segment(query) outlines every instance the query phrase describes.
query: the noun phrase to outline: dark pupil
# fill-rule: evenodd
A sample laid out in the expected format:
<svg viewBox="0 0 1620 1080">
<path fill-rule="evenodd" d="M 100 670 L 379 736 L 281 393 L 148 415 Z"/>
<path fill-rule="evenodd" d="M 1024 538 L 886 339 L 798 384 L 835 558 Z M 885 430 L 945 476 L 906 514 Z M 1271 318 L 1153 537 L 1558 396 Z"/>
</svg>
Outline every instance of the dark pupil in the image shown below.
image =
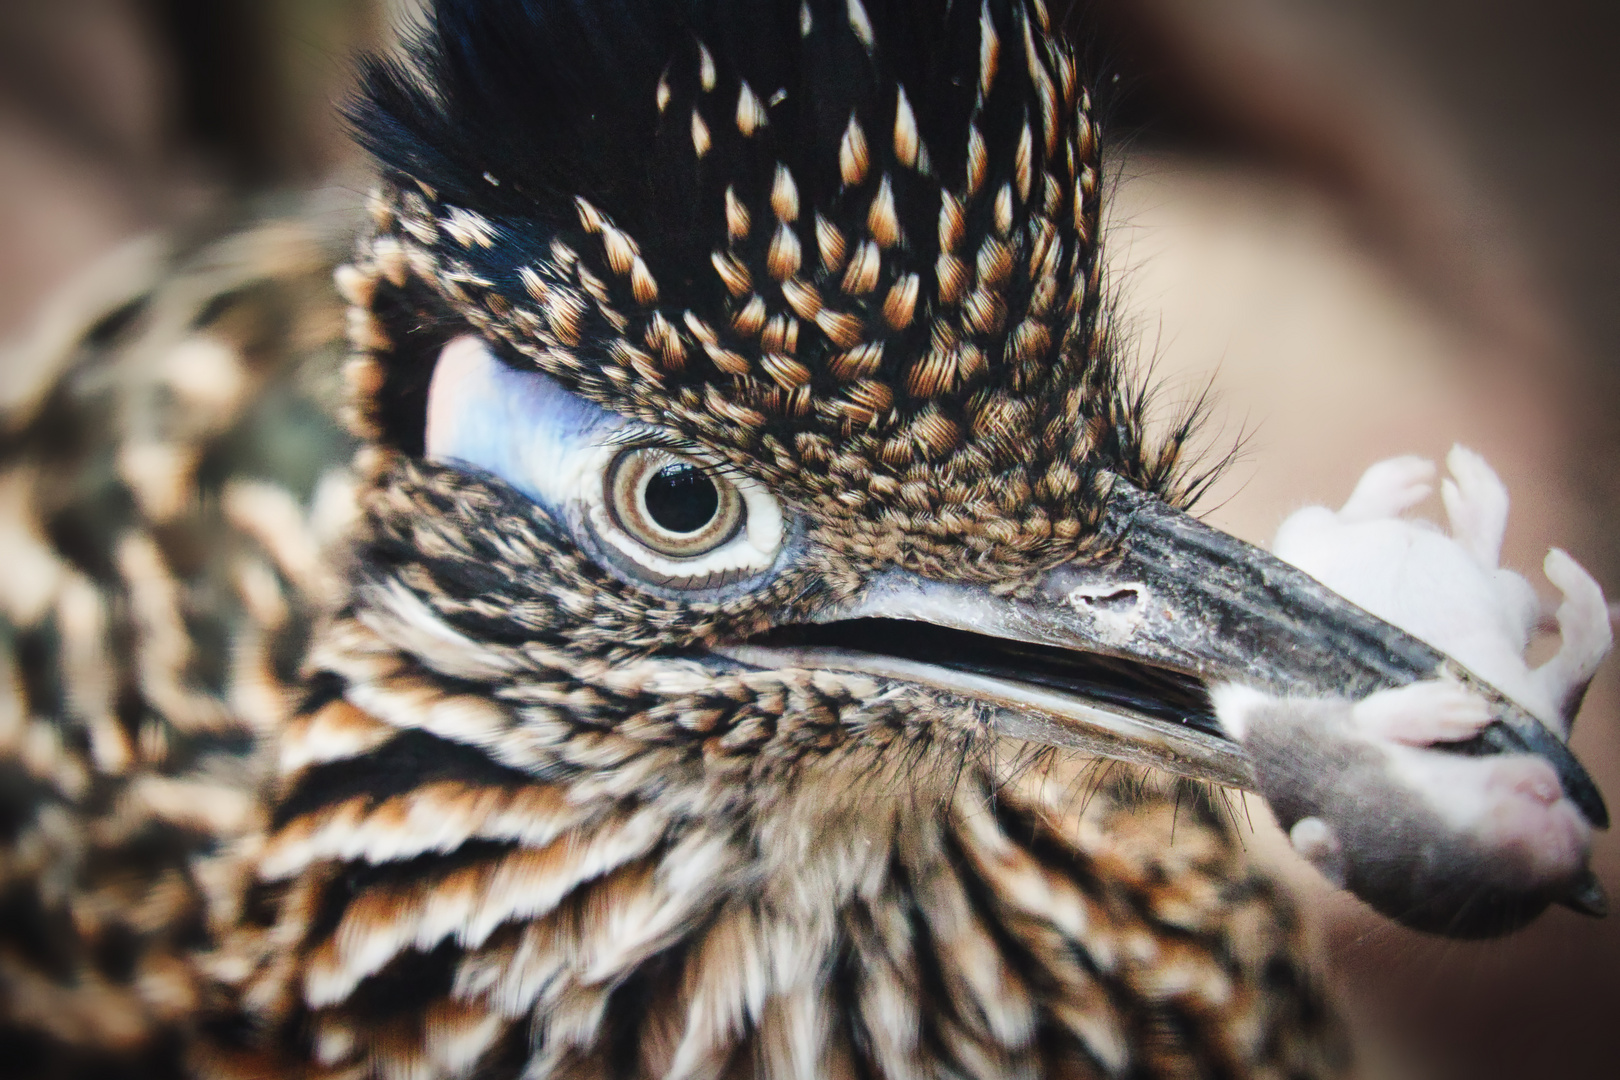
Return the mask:
<svg viewBox="0 0 1620 1080">
<path fill-rule="evenodd" d="M 649 479 L 644 496 L 648 515 L 661 527 L 673 533 L 682 534 L 696 532 L 712 520 L 719 507 L 719 494 L 713 481 L 700 469 L 689 463 L 678 462 L 667 465 Z"/>
</svg>

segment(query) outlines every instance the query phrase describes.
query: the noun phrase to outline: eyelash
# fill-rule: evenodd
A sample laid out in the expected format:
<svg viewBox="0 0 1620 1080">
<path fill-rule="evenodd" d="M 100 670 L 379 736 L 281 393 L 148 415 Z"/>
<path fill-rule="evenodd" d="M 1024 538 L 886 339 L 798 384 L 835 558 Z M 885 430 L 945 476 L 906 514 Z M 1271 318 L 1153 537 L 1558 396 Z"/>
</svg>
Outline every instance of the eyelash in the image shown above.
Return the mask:
<svg viewBox="0 0 1620 1080">
<path fill-rule="evenodd" d="M 609 434 L 602 444 L 622 451 L 644 449 L 663 450 L 698 464 L 710 475 L 735 483 L 751 483 L 750 478 L 730 462 L 713 459 L 698 448 L 670 433 L 636 423 L 632 423 Z"/>
</svg>

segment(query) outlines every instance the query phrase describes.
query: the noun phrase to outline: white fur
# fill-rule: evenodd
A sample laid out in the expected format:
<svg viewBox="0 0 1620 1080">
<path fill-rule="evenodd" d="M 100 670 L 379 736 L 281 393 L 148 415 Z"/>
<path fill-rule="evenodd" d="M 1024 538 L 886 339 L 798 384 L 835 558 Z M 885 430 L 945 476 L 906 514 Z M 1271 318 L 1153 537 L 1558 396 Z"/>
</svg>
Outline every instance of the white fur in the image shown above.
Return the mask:
<svg viewBox="0 0 1620 1080">
<path fill-rule="evenodd" d="M 1564 552 L 1552 548 L 1544 565 L 1547 576 L 1565 595 L 1557 616 L 1563 643 L 1557 655 L 1533 671 L 1524 656 L 1541 610 L 1535 592 L 1522 576 L 1498 565 L 1510 502 L 1504 485 L 1482 457 L 1458 445 L 1446 457 L 1451 476 L 1441 484 L 1450 525 L 1449 535 L 1426 521 L 1397 516 L 1430 494 L 1434 465 L 1416 457 L 1390 459 L 1369 468 L 1344 506 L 1336 512 L 1320 506 L 1301 510 L 1282 523 L 1273 546 L 1278 557 L 1296 565 L 1368 611 L 1440 649 L 1525 708 L 1558 734 L 1567 738 L 1566 702 L 1588 682 L 1613 641 L 1602 593 L 1594 580 Z"/>
</svg>

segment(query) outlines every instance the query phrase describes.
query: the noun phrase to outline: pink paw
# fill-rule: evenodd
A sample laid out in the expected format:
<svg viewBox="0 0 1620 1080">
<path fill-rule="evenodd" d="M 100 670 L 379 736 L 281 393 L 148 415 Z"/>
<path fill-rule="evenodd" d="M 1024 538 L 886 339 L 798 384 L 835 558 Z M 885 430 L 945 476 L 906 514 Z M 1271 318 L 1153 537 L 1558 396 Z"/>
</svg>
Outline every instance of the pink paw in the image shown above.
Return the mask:
<svg viewBox="0 0 1620 1080">
<path fill-rule="evenodd" d="M 1436 471 L 1434 463 L 1418 456 L 1403 456 L 1376 463 L 1365 471 L 1350 497 L 1337 513 L 1343 521 L 1365 521 L 1395 517 L 1428 497 L 1432 490 L 1432 481 Z"/>
<path fill-rule="evenodd" d="M 1411 746 L 1426 746 L 1443 742 L 1462 742 L 1478 734 L 1492 719 L 1489 702 L 1459 684 L 1443 680 L 1431 680 L 1375 693 L 1351 706 L 1351 721 L 1369 738 L 1400 743 Z"/>
<path fill-rule="evenodd" d="M 1446 508 L 1453 538 L 1485 569 L 1494 569 L 1498 566 L 1509 510 L 1509 496 L 1504 484 L 1482 456 L 1460 445 L 1454 445 L 1447 456 L 1447 467 L 1453 477 L 1442 482 L 1442 500 Z"/>
<path fill-rule="evenodd" d="M 1530 677 L 1544 704 L 1541 716 L 1560 736 L 1567 739 L 1571 725 L 1584 697 L 1587 686 L 1613 645 L 1613 635 L 1608 606 L 1601 588 L 1586 570 L 1561 549 L 1552 548 L 1546 557 L 1543 568 L 1548 579 L 1559 588 L 1563 598 L 1556 615 L 1561 642 L 1557 653 L 1534 671 Z"/>
</svg>

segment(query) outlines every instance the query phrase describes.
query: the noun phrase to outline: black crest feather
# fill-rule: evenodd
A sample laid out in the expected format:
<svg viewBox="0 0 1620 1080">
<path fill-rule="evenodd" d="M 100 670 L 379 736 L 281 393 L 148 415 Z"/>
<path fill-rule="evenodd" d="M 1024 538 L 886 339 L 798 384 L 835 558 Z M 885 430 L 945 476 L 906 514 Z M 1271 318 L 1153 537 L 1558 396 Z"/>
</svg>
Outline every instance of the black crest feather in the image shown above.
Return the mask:
<svg viewBox="0 0 1620 1080">
<path fill-rule="evenodd" d="M 584 196 L 640 242 L 663 285 L 684 276 L 701 280 L 700 296 L 671 298 L 699 302 L 714 285 L 706 269 L 715 236 L 724 234 L 722 190 L 729 184 L 746 203 L 767 198 L 778 163 L 792 171 L 805 204 L 831 213 L 843 193 L 837 152 L 852 115 L 880 140 L 895 125 L 896 87 L 904 87 L 932 167 L 928 178 L 896 172 L 896 200 L 911 261 L 929 267 L 938 252 L 935 223 L 941 186 L 960 189 L 966 176 L 968 123 L 975 115 L 988 150 L 990 188 L 1007 180 L 1020 130 L 1030 117 L 1034 93 L 1026 79 L 1004 78 L 979 102 L 981 17 L 989 17 L 1007 51 L 1021 49 L 1020 4 L 1004 0 L 980 4 L 928 0 L 807 0 L 804 4 L 732 0 L 444 0 L 410 40 L 404 61 L 373 59 L 362 66 L 362 96 L 349 112 L 360 141 L 386 167 L 428 185 L 445 201 L 542 234 L 576 225 L 575 196 Z M 732 121 L 739 84 L 746 84 L 765 107 L 767 122 L 753 138 L 743 138 Z M 693 108 L 703 114 L 715 143 L 709 155 L 694 157 L 690 133 Z M 717 89 L 707 94 L 699 84 L 702 48 L 713 59 Z M 661 78 L 669 88 L 669 102 L 661 112 L 653 106 Z M 814 244 L 808 213 L 799 220 L 805 241 Z M 857 20 L 865 20 L 876 48 L 863 41 Z"/>
</svg>

